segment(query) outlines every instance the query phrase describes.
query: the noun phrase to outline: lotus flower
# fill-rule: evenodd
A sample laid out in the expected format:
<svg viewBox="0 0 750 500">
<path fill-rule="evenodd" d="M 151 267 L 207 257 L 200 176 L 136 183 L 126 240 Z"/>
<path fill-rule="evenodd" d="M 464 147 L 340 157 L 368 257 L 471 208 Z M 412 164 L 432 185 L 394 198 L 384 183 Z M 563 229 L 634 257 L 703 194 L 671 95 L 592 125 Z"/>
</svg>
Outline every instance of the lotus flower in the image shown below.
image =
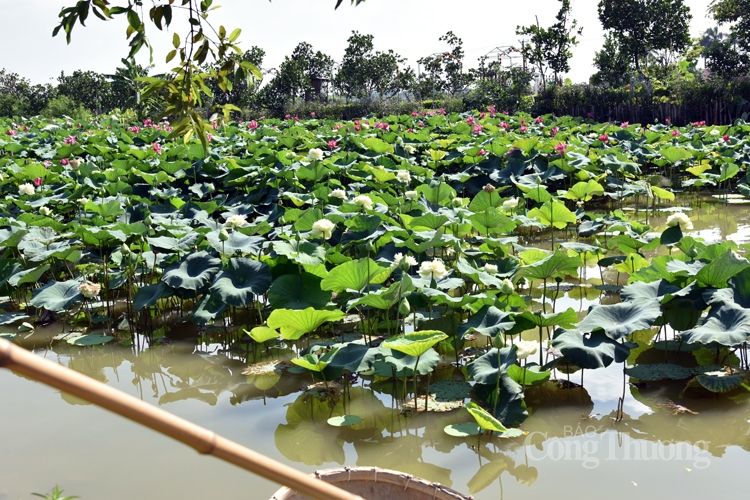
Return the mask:
<svg viewBox="0 0 750 500">
<path fill-rule="evenodd" d="M 315 222 L 312 227 L 311 234 L 314 237 L 321 237 L 326 240 L 332 238 L 332 232 L 335 227 L 334 223 L 326 219 L 322 219 Z"/>
<path fill-rule="evenodd" d="M 491 275 L 497 274 L 498 270 L 498 266 L 493 264 L 486 263 L 483 267 L 484 271 L 489 274 L 493 274 Z"/>
<path fill-rule="evenodd" d="M 332 150 L 338 147 L 337 141 L 333 140 L 329 140 L 327 144 L 329 148 L 330 149 Z"/>
<path fill-rule="evenodd" d="M 247 124 L 247 128 L 251 130 L 254 130 L 258 128 L 259 127 L 258 123 L 254 120 L 252 120 Z"/>
<path fill-rule="evenodd" d="M 235 214 L 230 216 L 226 220 L 225 225 L 231 228 L 235 228 L 243 226 L 247 223 L 246 217 L 243 215 Z"/>
<path fill-rule="evenodd" d="M 669 216 L 667 220 L 667 226 L 671 227 L 679 225 L 681 229 L 688 230 L 688 231 L 693 229 L 693 225 L 689 217 L 685 213 L 681 212 L 677 212 Z"/>
<path fill-rule="evenodd" d="M 425 261 L 421 263 L 418 273 L 424 278 L 433 278 L 437 281 L 447 274 L 447 271 L 444 264 L 439 259 L 434 259 L 431 261 Z"/>
<path fill-rule="evenodd" d="M 94 283 L 86 281 L 88 282 L 83 283 L 79 286 L 79 290 L 82 295 L 87 299 L 91 299 L 95 297 L 100 293 L 101 287 L 99 284 Z"/>
<path fill-rule="evenodd" d="M 73 145 L 77 143 L 77 137 L 75 136 L 68 136 L 64 139 L 64 143 L 69 145 Z"/>
<path fill-rule="evenodd" d="M 152 149 L 157 153 L 155 154 L 160 154 L 162 153 L 162 149 L 160 145 L 158 143 L 154 142 L 153 144 L 152 142 Z"/>
<path fill-rule="evenodd" d="M 337 198 L 342 200 L 346 200 L 347 198 L 346 192 L 342 189 L 334 189 L 329 195 L 329 197 L 333 198 Z"/>
<path fill-rule="evenodd" d="M 29 196 L 34 195 L 35 191 L 34 185 L 30 183 L 20 184 L 18 191 L 21 196 L 27 195 Z"/>
<path fill-rule="evenodd" d="M 554 146 L 555 151 L 561 156 L 564 156 L 566 150 L 568 146 L 567 144 L 560 142 Z"/>
<path fill-rule="evenodd" d="M 500 289 L 501 293 L 508 295 L 514 293 L 515 289 L 515 288 L 511 280 L 507 278 L 505 278 L 501 283 Z"/>
<path fill-rule="evenodd" d="M 40 177 L 38 177 L 33 180 L 33 184 L 37 187 L 40 187 L 43 183 L 43 179 Z"/>
<path fill-rule="evenodd" d="M 608 142 L 609 138 L 607 134 L 602 134 L 599 136 L 599 140 L 604 143 Z"/>
<path fill-rule="evenodd" d="M 318 148 L 314 148 L 309 150 L 308 154 L 307 159 L 311 161 L 321 161 L 323 158 L 323 151 Z"/>
<path fill-rule="evenodd" d="M 404 170 L 399 170 L 396 176 L 399 182 L 408 183 L 411 181 L 411 177 L 409 172 Z"/>
<path fill-rule="evenodd" d="M 365 195 L 359 195 L 353 199 L 354 204 L 369 210 L 373 210 L 373 203 L 372 199 Z"/>
<path fill-rule="evenodd" d="M 404 194 L 404 198 L 409 201 L 412 201 L 417 198 L 418 194 L 417 191 L 411 190 L 410 191 L 406 191 Z"/>
<path fill-rule="evenodd" d="M 519 340 L 515 344 L 517 348 L 516 357 L 518 359 L 525 359 L 537 352 L 537 343 L 530 341 Z"/>
<path fill-rule="evenodd" d="M 399 265 L 404 264 L 409 267 L 416 266 L 417 262 L 415 258 L 409 255 L 405 256 L 401 252 L 394 254 L 393 264 L 398 266 Z"/>
<path fill-rule="evenodd" d="M 67 158 L 63 158 L 60 160 L 60 164 L 64 166 L 70 165 L 69 164 L 69 160 Z"/>
<path fill-rule="evenodd" d="M 520 202 L 521 201 L 517 198 L 511 198 L 509 199 L 504 201 L 502 205 L 502 210 L 508 212 L 509 212 L 515 209 L 519 206 Z"/>
</svg>

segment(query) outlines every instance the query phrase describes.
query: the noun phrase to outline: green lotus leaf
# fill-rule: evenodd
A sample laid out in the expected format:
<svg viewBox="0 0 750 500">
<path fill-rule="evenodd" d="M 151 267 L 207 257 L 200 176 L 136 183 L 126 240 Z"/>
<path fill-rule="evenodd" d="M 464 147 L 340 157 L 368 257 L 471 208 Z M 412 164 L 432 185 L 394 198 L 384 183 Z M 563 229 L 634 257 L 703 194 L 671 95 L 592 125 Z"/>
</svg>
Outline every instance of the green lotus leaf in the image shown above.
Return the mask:
<svg viewBox="0 0 750 500">
<path fill-rule="evenodd" d="M 327 277 L 322 280 L 321 285 L 321 289 L 337 293 L 341 293 L 347 290 L 352 290 L 359 292 L 365 288 L 368 284 L 379 284 L 384 282 L 390 274 L 391 268 L 382 266 L 373 260 L 368 258 L 350 261 L 340 265 L 331 270 Z"/>
<path fill-rule="evenodd" d="M 567 310 L 556 313 L 546 313 L 527 311 L 519 315 L 516 315 L 516 320 L 522 318 L 529 323 L 538 327 L 545 327 L 560 326 L 568 328 L 578 323 L 578 316 L 573 308 L 568 308 Z"/>
<path fill-rule="evenodd" d="M 695 277 L 698 284 L 703 287 L 722 288 L 726 286 L 727 280 L 750 267 L 750 262 L 746 259 L 738 255 L 733 250 L 729 249 L 699 270 Z"/>
<path fill-rule="evenodd" d="M 332 417 L 327 420 L 328 424 L 335 427 L 343 427 L 355 425 L 361 423 L 363 419 L 361 417 L 354 415 L 343 415 L 341 416 Z"/>
<path fill-rule="evenodd" d="M 673 164 L 679 161 L 688 159 L 693 156 L 688 150 L 672 146 L 659 150 L 659 154 L 660 154 L 669 162 Z"/>
<path fill-rule="evenodd" d="M 530 364 L 525 367 L 521 367 L 515 364 L 508 366 L 507 374 L 517 383 L 527 387 L 533 387 L 541 385 L 549 379 L 551 375 L 551 371 L 544 370 L 543 368 L 535 364 Z"/>
<path fill-rule="evenodd" d="M 459 337 L 463 337 L 469 332 L 474 331 L 490 337 L 494 337 L 499 333 L 507 333 L 511 331 L 517 326 L 512 313 L 502 311 L 494 306 L 484 306 L 465 323 L 459 326 L 457 333 Z"/>
<path fill-rule="evenodd" d="M 270 287 L 272 278 L 271 271 L 267 264 L 248 258 L 231 258 L 226 269 L 220 272 L 209 291 L 217 295 L 230 306 L 243 307 L 253 303 L 255 295 L 264 295 Z"/>
<path fill-rule="evenodd" d="M 227 241 L 221 241 L 220 236 L 220 230 L 216 230 L 206 234 L 206 239 L 214 250 L 223 255 L 233 255 L 238 254 L 245 255 L 250 254 L 257 255 L 260 251 L 265 238 L 258 236 L 248 236 L 237 230 L 229 232 Z"/>
<path fill-rule="evenodd" d="M 333 347 L 329 350 L 325 351 L 323 355 L 319 356 L 318 354 L 312 353 L 306 355 L 298 358 L 294 358 L 289 361 L 294 364 L 310 371 L 316 372 L 320 372 L 324 371 L 336 354 L 339 349 L 338 347 Z"/>
<path fill-rule="evenodd" d="M 81 282 L 76 280 L 71 280 L 63 282 L 59 282 L 52 280 L 44 286 L 33 291 L 30 304 L 39 309 L 44 308 L 50 311 L 59 312 L 65 311 L 75 304 L 82 301 L 84 298 L 79 289 Z"/>
<path fill-rule="evenodd" d="M 263 343 L 267 341 L 279 338 L 279 332 L 271 328 L 264 326 L 259 326 L 254 328 L 249 332 L 245 330 L 254 341 L 259 343 Z"/>
<path fill-rule="evenodd" d="M 473 214 L 469 218 L 475 225 L 476 229 L 483 234 L 491 233 L 494 234 L 504 234 L 513 231 L 517 224 L 510 218 L 505 215 L 498 209 L 494 208 L 488 208 L 484 211 Z"/>
<path fill-rule="evenodd" d="M 27 283 L 37 283 L 42 276 L 51 268 L 50 264 L 44 264 L 44 265 L 26 270 L 19 271 L 8 279 L 8 283 L 12 286 L 18 286 Z"/>
<path fill-rule="evenodd" d="M 315 265 L 325 263 L 325 248 L 310 241 L 298 241 L 292 240 L 290 241 L 277 241 L 273 242 L 273 249 L 276 254 L 285 256 L 294 262 L 301 264 L 306 264 Z"/>
<path fill-rule="evenodd" d="M 443 332 L 435 330 L 423 330 L 393 337 L 383 342 L 382 346 L 389 349 L 401 352 L 410 356 L 417 357 L 421 356 L 439 342 L 449 337 Z"/>
<path fill-rule="evenodd" d="M 626 372 L 630 377 L 645 381 L 656 381 L 668 379 L 671 380 L 680 380 L 690 378 L 693 374 L 691 369 L 679 365 L 668 363 L 660 363 L 656 364 L 639 364 L 635 366 L 626 368 Z"/>
<path fill-rule="evenodd" d="M 168 252 L 188 252 L 192 250 L 200 235 L 195 232 L 191 232 L 180 238 L 175 238 L 167 236 L 151 237 L 147 238 L 149 245 Z"/>
<path fill-rule="evenodd" d="M 309 307 L 313 307 L 317 309 L 322 309 L 329 303 L 332 297 L 332 292 L 321 290 L 321 278 L 309 273 L 303 273 L 299 275 L 293 274 L 280 276 L 273 281 L 268 291 L 268 301 L 272 308 L 277 309 L 285 308 L 288 309 L 304 309 Z"/>
<path fill-rule="evenodd" d="M 0 314 L 0 325 L 5 325 L 15 323 L 13 322 L 24 320 L 29 318 L 29 316 L 22 312 L 5 312 Z"/>
<path fill-rule="evenodd" d="M 202 251 L 188 255 L 180 262 L 169 267 L 164 273 L 161 280 L 174 289 L 180 289 L 192 291 L 196 291 L 208 286 L 211 281 L 221 267 L 221 259 L 210 256 L 207 252 Z"/>
<path fill-rule="evenodd" d="M 578 269 L 582 264 L 581 258 L 568 256 L 567 253 L 558 251 L 548 257 L 538 261 L 532 264 L 521 266 L 514 277 L 514 281 L 523 278 L 534 280 L 547 280 L 556 276 L 577 275 Z"/>
<path fill-rule="evenodd" d="M 194 322 L 199 325 L 204 325 L 220 316 L 228 307 L 227 303 L 216 293 L 206 293 L 199 302 L 198 301 L 193 309 L 191 316 Z"/>
<path fill-rule="evenodd" d="M 668 246 L 672 246 L 680 242 L 683 237 L 683 233 L 679 225 L 672 226 L 668 228 L 661 234 L 660 239 L 660 244 Z"/>
<path fill-rule="evenodd" d="M 381 351 L 382 360 L 374 361 L 373 366 L 375 375 L 389 378 L 393 377 L 394 371 L 397 378 L 408 377 L 412 377 L 415 371 L 420 375 L 426 375 L 434 370 L 440 361 L 441 355 L 434 350 L 428 350 L 419 358 L 385 348 L 384 347 Z"/>
<path fill-rule="evenodd" d="M 728 392 L 742 386 L 744 379 L 744 375 L 740 374 L 730 374 L 723 370 L 720 370 L 712 372 L 708 372 L 698 375 L 696 378 L 700 385 L 711 392 L 720 393 Z"/>
<path fill-rule="evenodd" d="M 345 315 L 343 311 L 317 310 L 311 307 L 303 310 L 277 309 L 270 314 L 267 321 L 267 325 L 271 328 L 280 330 L 283 338 L 289 340 L 294 340 L 298 339 L 303 335 L 315 331 L 324 323 L 343 319 Z"/>
<path fill-rule="evenodd" d="M 506 373 L 509 367 L 515 363 L 517 358 L 517 346 L 513 346 L 500 349 L 496 348 L 492 348 L 485 354 L 475 359 L 472 363 L 468 365 L 468 371 L 472 378 L 479 384 L 491 386 L 495 386 L 500 375 Z"/>
<path fill-rule="evenodd" d="M 604 188 L 597 182 L 591 179 L 586 182 L 579 182 L 573 185 L 570 189 L 565 192 L 564 197 L 576 201 L 590 201 L 595 196 L 600 196 L 604 194 Z"/>
<path fill-rule="evenodd" d="M 599 305 L 592 306 L 584 319 L 579 323 L 577 328 L 586 332 L 591 332 L 601 329 L 613 340 L 618 340 L 636 331 L 650 328 L 661 315 L 661 308 L 659 302 L 643 300 L 634 302 L 623 302 L 615 304 Z"/>
<path fill-rule="evenodd" d="M 444 432 L 450 436 L 462 438 L 470 436 L 475 436 L 481 434 L 483 431 L 481 427 L 475 422 L 468 422 L 466 423 L 456 424 L 452 424 L 444 427 Z"/>
<path fill-rule="evenodd" d="M 594 333 L 587 335 L 578 330 L 567 330 L 559 329 L 551 342 L 552 347 L 558 349 L 569 362 L 579 367 L 587 369 L 595 369 L 609 366 L 614 361 L 621 362 L 628 358 L 630 349 L 616 342 L 603 333 Z"/>
<path fill-rule="evenodd" d="M 705 321 L 701 326 L 681 332 L 680 338 L 689 344 L 698 343 L 705 345 L 715 342 L 724 346 L 731 347 L 739 345 L 747 341 L 750 336 L 750 311 L 734 303 L 723 303 L 712 306 Z"/>
<path fill-rule="evenodd" d="M 620 292 L 620 296 L 623 301 L 635 302 L 638 301 L 650 301 L 657 300 L 663 303 L 675 296 L 684 296 L 692 290 L 692 286 L 685 287 L 684 289 L 672 284 L 665 280 L 659 280 L 647 283 L 638 281 L 625 286 Z"/>
<path fill-rule="evenodd" d="M 0 286 L 4 285 L 7 282 L 15 275 L 22 272 L 31 272 L 29 271 L 24 271 L 24 268 L 20 261 L 13 259 L 0 259 Z M 17 286 L 12 283 L 11 284 L 13 286 Z M 0 233 L 0 239 L 2 236 Z"/>
<path fill-rule="evenodd" d="M 497 432 L 505 432 L 508 430 L 502 423 L 481 407 L 472 401 L 465 405 L 465 407 L 476 421 L 476 422 L 482 429 Z"/>
<path fill-rule="evenodd" d="M 165 283 L 160 281 L 159 283 L 145 286 L 139 289 L 136 293 L 133 300 L 133 305 L 135 310 L 140 310 L 146 307 L 153 307 L 159 300 L 173 296 L 175 292 Z"/>
<path fill-rule="evenodd" d="M 340 345 L 336 355 L 330 363 L 331 367 L 345 369 L 353 373 L 357 373 L 371 369 L 374 358 L 379 349 L 377 348 L 370 348 L 368 345 L 351 342 L 344 345 Z"/>
<path fill-rule="evenodd" d="M 347 310 L 362 305 L 367 305 L 377 309 L 386 310 L 396 305 L 403 296 L 415 289 L 413 282 L 410 276 L 404 274 L 402 280 L 398 282 L 394 282 L 389 288 L 382 288 L 374 292 L 370 292 L 358 298 L 349 301 L 347 305 Z"/>
<path fill-rule="evenodd" d="M 87 346 L 104 344 L 110 342 L 115 338 L 112 336 L 92 334 L 90 335 L 82 335 L 68 338 L 67 341 L 68 344 L 80 346 Z"/>
<path fill-rule="evenodd" d="M 553 226 L 558 229 L 564 229 L 570 223 L 575 224 L 577 220 L 576 215 L 567 208 L 563 202 L 550 200 L 538 208 L 531 209 L 528 213 L 528 217 L 537 219 L 546 226 Z"/>
</svg>

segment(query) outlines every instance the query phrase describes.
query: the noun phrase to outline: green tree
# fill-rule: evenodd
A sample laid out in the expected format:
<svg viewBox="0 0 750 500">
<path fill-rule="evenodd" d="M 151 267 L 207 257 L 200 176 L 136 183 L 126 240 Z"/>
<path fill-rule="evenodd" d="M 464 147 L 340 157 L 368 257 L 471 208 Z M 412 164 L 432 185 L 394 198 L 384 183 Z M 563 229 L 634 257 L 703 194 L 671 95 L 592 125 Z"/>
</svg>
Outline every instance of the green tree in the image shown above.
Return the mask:
<svg viewBox="0 0 750 500">
<path fill-rule="evenodd" d="M 462 91 L 472 82 L 472 73 L 464 72 L 463 61 L 465 54 L 463 48 L 463 40 L 450 31 L 438 39 L 447 43 L 449 47 L 449 51 L 424 57 L 418 60 L 418 64 L 425 67 L 425 73 L 419 76 L 417 86 L 419 93 L 423 96 L 428 93 L 433 98 L 435 93 L 446 93 L 453 96 Z"/>
<path fill-rule="evenodd" d="M 243 79 L 236 75 L 236 79 L 229 84 L 226 91 L 222 90 L 219 86 L 216 80 L 209 80 L 207 84 L 212 94 L 211 102 L 215 105 L 220 105 L 231 104 L 240 108 L 244 108 L 252 105 L 257 89 L 262 84 L 262 79 L 248 78 L 249 75 L 245 74 Z M 266 55 L 265 50 L 257 46 L 253 46 L 241 55 L 234 55 L 242 61 L 249 62 L 257 67 L 261 66 Z"/>
<path fill-rule="evenodd" d="M 689 25 L 691 17 L 690 10 L 683 0 L 600 0 L 598 7 L 598 15 L 603 27 L 617 37 L 621 53 L 632 60 L 636 72 L 643 75 L 641 64 L 649 52 L 662 50 L 680 53 L 690 44 Z"/>
<path fill-rule="evenodd" d="M 115 73 L 111 75 L 104 75 L 109 81 L 111 86 L 112 100 L 112 104 L 113 108 L 127 109 L 134 109 L 138 115 L 139 119 L 149 116 L 158 112 L 161 103 L 157 98 L 144 99 L 143 94 L 146 84 L 139 79 L 146 77 L 153 66 L 143 67 L 135 62 L 133 58 L 125 58 L 121 59 L 123 66 L 116 68 Z"/>
<path fill-rule="evenodd" d="M 746 76 L 750 71 L 750 62 L 747 56 L 738 50 L 730 40 L 716 41 L 703 51 L 703 55 L 705 59 L 706 68 L 711 71 L 712 75 L 720 78 L 729 79 L 737 77 Z"/>
<path fill-rule="evenodd" d="M 374 50 L 373 35 L 363 35 L 354 30 L 348 41 L 340 68 L 334 80 L 335 87 L 346 97 L 371 100 L 376 92 L 380 98 L 388 98 L 411 87 L 414 75 L 411 68 L 400 69 L 406 60 L 392 50 L 384 52 Z"/>
<path fill-rule="evenodd" d="M 570 18 L 572 9 L 570 0 L 561 0 L 561 6 L 556 16 L 556 22 L 548 28 L 539 27 L 538 17 L 535 24 L 528 26 L 517 26 L 516 35 L 528 36 L 529 40 L 524 49 L 527 60 L 538 69 L 543 85 L 546 86 L 546 71 L 552 71 L 554 82 L 559 83 L 561 75 L 570 71 L 569 61 L 572 56 L 571 48 L 578 44 L 577 36 L 581 35 L 583 28 L 579 27 L 577 21 Z"/>
<path fill-rule="evenodd" d="M 595 53 L 593 64 L 597 71 L 590 78 L 590 83 L 594 85 L 600 85 L 610 87 L 621 87 L 629 83 L 633 72 L 633 62 L 630 56 L 623 52 L 617 37 L 610 33 L 606 33 L 603 46 L 601 50 Z"/>
<path fill-rule="evenodd" d="M 54 96 L 55 90 L 51 85 L 32 85 L 28 79 L 22 77 L 16 73 L 9 72 L 4 69 L 0 69 L 0 116 L 36 115 L 40 113 L 47 105 L 50 99 Z"/>
<path fill-rule="evenodd" d="M 91 71 L 76 70 L 71 74 L 66 76 L 63 71 L 58 78 L 58 84 L 56 88 L 57 94 L 65 96 L 89 110 L 97 112 L 106 112 L 110 111 L 115 107 L 114 102 L 112 88 L 110 83 L 104 75 Z"/>
</svg>

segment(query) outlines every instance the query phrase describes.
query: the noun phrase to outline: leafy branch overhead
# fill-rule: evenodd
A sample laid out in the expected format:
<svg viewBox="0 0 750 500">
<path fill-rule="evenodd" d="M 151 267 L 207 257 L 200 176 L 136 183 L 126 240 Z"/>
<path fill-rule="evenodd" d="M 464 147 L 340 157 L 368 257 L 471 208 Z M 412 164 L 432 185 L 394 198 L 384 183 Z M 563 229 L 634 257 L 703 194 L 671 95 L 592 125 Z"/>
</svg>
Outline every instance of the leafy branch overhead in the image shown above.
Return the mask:
<svg viewBox="0 0 750 500">
<path fill-rule="evenodd" d="M 172 37 L 173 48 L 165 57 L 166 64 L 178 58 L 179 63 L 166 75 L 155 77 L 141 77 L 137 79 L 147 84 L 143 92 L 144 98 L 154 95 L 162 96 L 165 104 L 160 116 L 171 118 L 173 128 L 170 138 L 183 137 L 186 144 L 192 137 L 198 137 L 207 155 L 208 143 L 205 122 L 195 110 L 203 105 L 204 96 L 213 97 L 211 82 L 215 81 L 219 89 L 226 93 L 242 81 L 260 80 L 262 75 L 258 66 L 242 58 L 243 54 L 237 42 L 242 30 L 237 28 L 230 32 L 223 26 L 216 27 L 209 22 L 209 13 L 220 6 L 213 4 L 213 0 L 164 0 L 154 1 L 149 8 L 140 0 L 130 0 L 115 6 L 106 0 L 80 0 L 73 6 L 62 8 L 58 16 L 60 21 L 53 31 L 53 37 L 64 31 L 68 44 L 76 23 L 84 27 L 91 14 L 104 22 L 123 15 L 127 21 L 126 35 L 130 47 L 128 58 L 133 58 L 143 47 L 148 47 L 153 63 L 153 49 L 147 34 L 147 25 L 153 25 L 160 31 L 165 31 L 171 26 L 174 18 L 186 18 L 189 28 L 182 34 L 175 32 Z M 228 121 L 230 113 L 241 110 L 231 102 L 214 106 L 217 117 Z M 209 58 L 217 64 L 208 70 L 202 66 Z M 351 0 L 351 4 L 358 5 L 365 0 Z M 339 7 L 344 0 L 337 0 L 335 8 Z"/>
</svg>

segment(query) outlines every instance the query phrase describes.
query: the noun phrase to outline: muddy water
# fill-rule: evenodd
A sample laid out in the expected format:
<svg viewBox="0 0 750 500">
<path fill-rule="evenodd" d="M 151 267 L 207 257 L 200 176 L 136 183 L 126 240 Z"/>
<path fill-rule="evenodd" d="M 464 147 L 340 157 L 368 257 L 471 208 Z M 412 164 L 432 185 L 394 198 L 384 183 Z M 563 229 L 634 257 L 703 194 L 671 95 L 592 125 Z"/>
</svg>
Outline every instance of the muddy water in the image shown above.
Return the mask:
<svg viewBox="0 0 750 500">
<path fill-rule="evenodd" d="M 580 381 L 580 373 L 554 375 L 562 381 L 526 390 L 530 415 L 522 427 L 529 435 L 507 440 L 489 437 L 460 439 L 447 436 L 441 428 L 462 418 L 455 413 L 405 415 L 393 410 L 392 387 L 361 379 L 354 384 L 346 411 L 364 417 L 364 422 L 353 428 L 333 428 L 324 423 L 330 414 L 342 408 L 304 396 L 301 389 L 311 380 L 303 376 L 257 379 L 251 384 L 241 372 L 247 364 L 244 353 L 231 352 L 221 343 L 202 344 L 173 342 L 147 349 L 113 345 L 83 348 L 63 344 L 34 348 L 32 337 L 26 345 L 42 356 L 82 372 L 306 472 L 345 465 L 376 466 L 400 470 L 451 486 L 478 499 L 561 498 L 694 498 L 737 494 L 745 485 L 744 474 L 750 464 L 750 403 L 744 393 L 730 398 L 684 398 L 678 402 L 693 413 L 669 405 L 679 397 L 685 382 L 636 386 L 623 383 L 622 364 L 584 373 L 584 388 L 573 386 Z M 200 498 L 269 498 L 278 486 L 211 458 L 200 456 L 191 449 L 105 411 L 7 371 L 0 371 L 0 500 L 32 499 L 31 492 L 48 492 L 55 484 L 85 500 L 151 498 L 170 500 Z M 690 212 L 695 228 L 692 234 L 712 240 L 732 240 L 741 244 L 750 242 L 750 209 L 741 205 L 707 204 Z M 556 306 L 584 310 L 598 298 L 565 293 Z M 461 371 L 447 368 L 435 374 L 436 378 L 461 379 Z M 624 388 L 624 419 L 617 423 L 613 417 Z M 666 215 L 649 216 L 653 225 L 665 224 Z"/>
</svg>

